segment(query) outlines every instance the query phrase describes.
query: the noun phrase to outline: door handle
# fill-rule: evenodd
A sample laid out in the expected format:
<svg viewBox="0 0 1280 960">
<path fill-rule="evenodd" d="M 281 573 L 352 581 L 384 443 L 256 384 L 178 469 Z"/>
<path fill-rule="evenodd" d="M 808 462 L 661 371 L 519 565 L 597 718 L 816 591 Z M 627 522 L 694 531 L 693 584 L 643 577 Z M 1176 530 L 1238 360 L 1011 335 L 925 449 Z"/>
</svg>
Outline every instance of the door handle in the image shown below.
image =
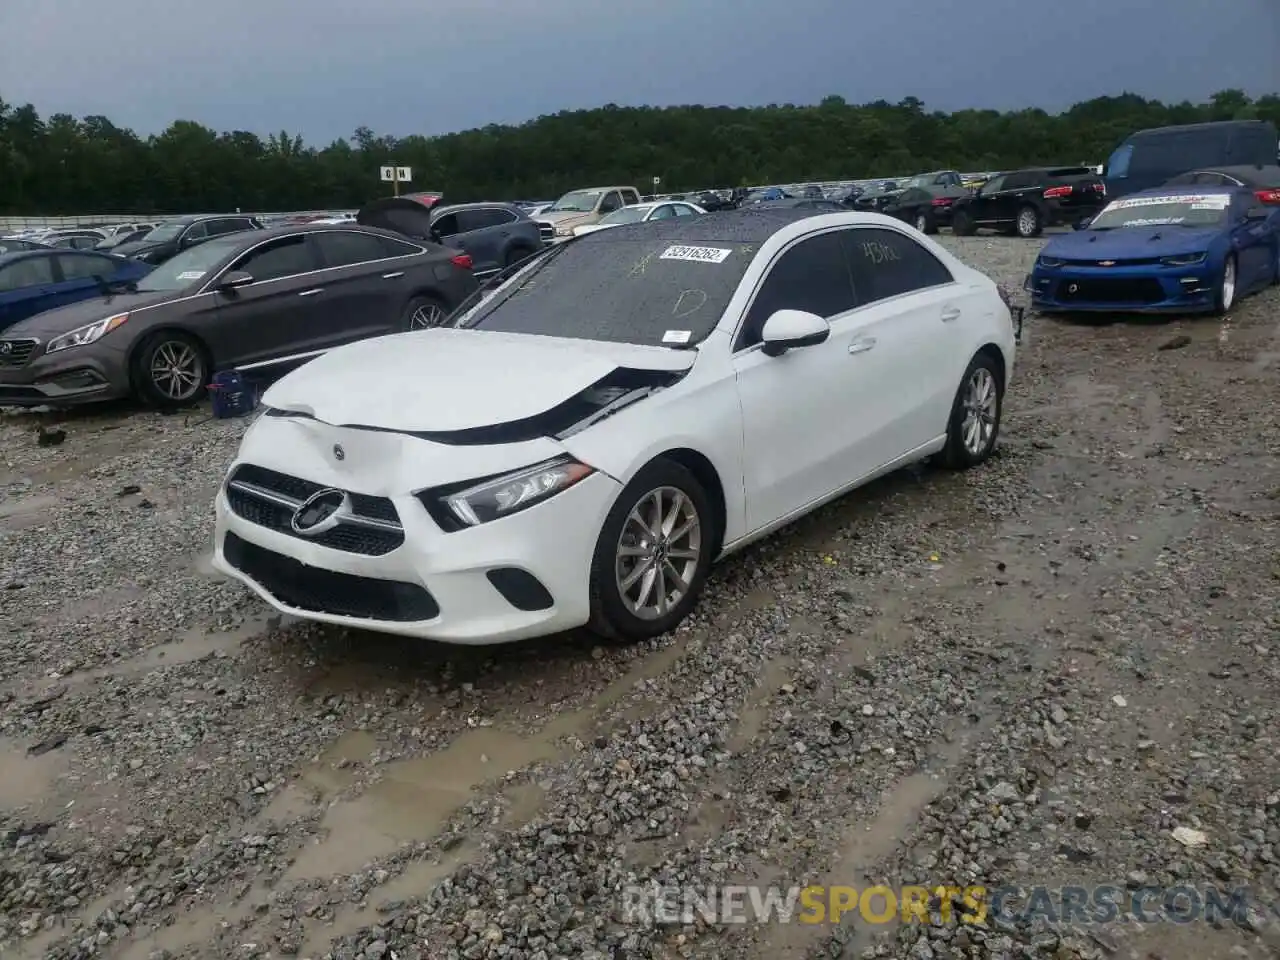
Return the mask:
<svg viewBox="0 0 1280 960">
<path fill-rule="evenodd" d="M 958 308 L 952 307 L 948 307 L 941 312 L 941 320 L 944 322 L 949 322 L 957 319 L 961 316 L 961 312 Z"/>
<path fill-rule="evenodd" d="M 393 279 L 398 278 L 404 276 L 404 271 L 398 271 L 396 272 L 390 272 L 382 275 L 382 279 Z"/>
<path fill-rule="evenodd" d="M 313 288 L 308 290 L 303 291 L 298 294 L 299 297 L 307 297 L 322 293 L 324 288 Z"/>
<path fill-rule="evenodd" d="M 855 342 L 848 347 L 848 353 L 852 355 L 866 352 L 874 348 L 876 341 L 874 338 L 867 338 L 862 340 Z"/>
</svg>

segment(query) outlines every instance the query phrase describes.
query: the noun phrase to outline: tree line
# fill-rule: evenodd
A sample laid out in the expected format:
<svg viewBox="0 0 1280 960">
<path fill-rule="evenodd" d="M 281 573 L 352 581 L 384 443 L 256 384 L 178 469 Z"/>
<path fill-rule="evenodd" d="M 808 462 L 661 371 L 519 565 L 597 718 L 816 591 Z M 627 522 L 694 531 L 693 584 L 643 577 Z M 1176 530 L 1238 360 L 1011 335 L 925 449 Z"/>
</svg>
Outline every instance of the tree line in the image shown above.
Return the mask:
<svg viewBox="0 0 1280 960">
<path fill-rule="evenodd" d="M 265 137 L 246 131 L 219 132 L 189 120 L 177 120 L 162 133 L 143 137 L 103 116 L 39 115 L 33 105 L 13 106 L 0 98 L 0 214 L 23 215 L 116 213 L 159 214 L 206 211 L 270 211 L 356 207 L 390 191 L 379 180 L 379 167 L 394 164 L 413 168 L 413 189 L 441 190 L 450 200 L 552 198 L 577 186 L 625 182 L 646 190 L 657 175 L 665 190 L 896 176 L 933 169 L 992 170 L 1039 164 L 1102 163 L 1120 140 L 1136 129 L 1209 120 L 1255 118 L 1280 123 L 1280 93 L 1252 99 L 1240 90 L 1225 90 L 1201 104 L 1167 104 L 1128 93 L 1089 100 L 1056 115 L 1037 109 L 1003 112 L 992 110 L 930 111 L 915 97 L 856 105 L 829 95 L 819 105 L 625 107 L 564 111 L 517 125 L 495 125 L 439 136 L 382 137 L 365 127 L 320 149 L 285 131 Z"/>
</svg>

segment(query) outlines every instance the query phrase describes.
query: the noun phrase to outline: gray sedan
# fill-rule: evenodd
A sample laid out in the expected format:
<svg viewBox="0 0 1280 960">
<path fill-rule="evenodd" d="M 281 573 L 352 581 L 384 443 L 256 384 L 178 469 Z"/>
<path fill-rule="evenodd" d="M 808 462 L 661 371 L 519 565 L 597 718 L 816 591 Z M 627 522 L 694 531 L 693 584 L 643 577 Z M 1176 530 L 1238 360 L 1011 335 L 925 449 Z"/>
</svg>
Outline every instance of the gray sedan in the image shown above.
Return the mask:
<svg viewBox="0 0 1280 960">
<path fill-rule="evenodd" d="M 439 324 L 478 286 L 469 255 L 428 242 L 412 242 L 392 232 L 352 225 L 288 227 L 230 234 L 187 249 L 136 282 L 103 296 L 37 315 L 4 330 L 0 343 L 0 405 L 64 405 L 131 396 L 160 407 L 184 406 L 201 398 L 213 371 L 232 368 L 248 371 L 301 362 L 355 340 Z"/>
</svg>

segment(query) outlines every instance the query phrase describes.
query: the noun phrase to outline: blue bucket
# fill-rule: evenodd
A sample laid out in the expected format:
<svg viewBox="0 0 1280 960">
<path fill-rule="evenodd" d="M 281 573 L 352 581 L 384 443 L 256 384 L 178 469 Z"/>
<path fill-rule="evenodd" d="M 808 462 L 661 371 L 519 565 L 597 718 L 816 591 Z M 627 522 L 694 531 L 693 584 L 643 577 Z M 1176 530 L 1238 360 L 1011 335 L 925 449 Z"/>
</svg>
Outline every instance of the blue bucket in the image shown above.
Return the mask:
<svg viewBox="0 0 1280 960">
<path fill-rule="evenodd" d="M 212 402 L 213 417 L 220 419 L 243 417 L 252 412 L 257 406 L 257 398 L 255 389 L 238 370 L 229 370 L 216 373 L 208 387 Z"/>
</svg>

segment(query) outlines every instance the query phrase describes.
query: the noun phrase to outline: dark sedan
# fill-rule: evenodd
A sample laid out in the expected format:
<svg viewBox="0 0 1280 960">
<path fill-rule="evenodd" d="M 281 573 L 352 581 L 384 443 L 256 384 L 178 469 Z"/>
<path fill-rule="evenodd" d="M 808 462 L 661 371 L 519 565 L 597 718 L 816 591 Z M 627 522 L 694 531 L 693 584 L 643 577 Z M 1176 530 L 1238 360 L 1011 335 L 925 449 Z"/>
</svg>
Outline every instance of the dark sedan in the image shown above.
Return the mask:
<svg viewBox="0 0 1280 960">
<path fill-rule="evenodd" d="M 180 252 L 218 237 L 240 232 L 263 229 L 262 224 L 253 217 L 237 215 L 214 216 L 202 215 L 176 218 L 165 221 L 139 239 L 124 242 L 113 248 L 113 252 L 145 261 L 154 265 L 161 263 Z"/>
<path fill-rule="evenodd" d="M 41 250 L 50 249 L 49 245 L 41 242 L 17 237 L 0 237 L 0 254 L 11 253 L 33 250 Z"/>
<path fill-rule="evenodd" d="M 477 287 L 469 256 L 431 243 L 413 242 L 391 232 L 364 227 L 308 225 L 238 233 L 208 240 L 173 257 L 125 291 L 45 313 L 15 325 L 0 338 L 0 405 L 66 405 L 133 395 L 160 408 L 182 406 L 202 398 L 212 371 L 265 369 L 305 361 L 338 346 L 361 339 L 438 324 Z"/>
<path fill-rule="evenodd" d="M 827 212 L 844 212 L 845 208 L 838 202 L 821 198 L 797 197 L 786 197 L 780 199 L 761 201 L 752 205 L 753 209 L 765 210 L 784 209 L 807 209 L 812 210 L 816 213 Z"/>
<path fill-rule="evenodd" d="M 1196 170 L 1182 174 L 1167 181 L 1166 186 L 1198 185 L 1202 186 L 1243 187 L 1253 190 L 1259 203 L 1271 207 L 1280 207 L 1280 165 L 1254 165 L 1250 166 L 1227 166 Z"/>
<path fill-rule="evenodd" d="M 0 331 L 37 314 L 93 297 L 99 297 L 110 285 L 135 282 L 150 272 L 151 266 L 137 261 L 93 252 L 38 247 L 34 250 L 0 255 Z"/>
</svg>

